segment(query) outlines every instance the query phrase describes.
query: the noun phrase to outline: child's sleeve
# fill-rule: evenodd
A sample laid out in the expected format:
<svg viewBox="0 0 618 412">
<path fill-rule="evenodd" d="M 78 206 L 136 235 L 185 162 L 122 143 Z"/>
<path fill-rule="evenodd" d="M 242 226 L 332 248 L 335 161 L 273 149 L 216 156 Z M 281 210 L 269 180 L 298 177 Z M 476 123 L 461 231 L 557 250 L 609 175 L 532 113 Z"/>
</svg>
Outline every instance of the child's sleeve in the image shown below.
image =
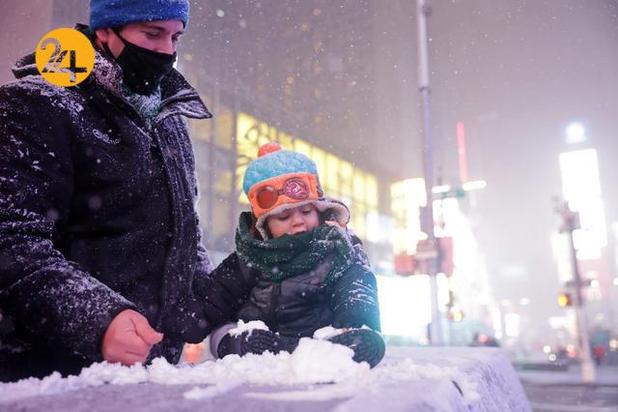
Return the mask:
<svg viewBox="0 0 618 412">
<path fill-rule="evenodd" d="M 193 283 L 193 292 L 182 297 L 177 303 L 165 316 L 163 323 L 166 335 L 174 334 L 177 338 L 190 343 L 199 343 L 212 331 L 223 324 L 235 319 L 236 314 L 242 305 L 247 301 L 249 293 L 257 281 L 257 271 L 248 269 L 239 259 L 236 253 L 232 253 L 212 271 L 206 274 L 201 271 L 195 272 Z"/>
<path fill-rule="evenodd" d="M 380 331 L 380 320 L 376 278 L 373 273 L 364 266 L 356 264 L 347 270 L 341 278 L 335 283 L 331 299 L 331 307 L 334 313 L 334 317 L 333 326 L 337 328 L 361 327 L 364 325 L 374 330 Z"/>
<path fill-rule="evenodd" d="M 196 297 L 204 304 L 204 313 L 210 327 L 214 328 L 235 318 L 237 312 L 247 300 L 250 292 L 257 282 L 257 271 L 246 267 L 240 260 L 236 253 L 232 253 L 208 275 L 194 279 L 194 289 Z"/>
</svg>

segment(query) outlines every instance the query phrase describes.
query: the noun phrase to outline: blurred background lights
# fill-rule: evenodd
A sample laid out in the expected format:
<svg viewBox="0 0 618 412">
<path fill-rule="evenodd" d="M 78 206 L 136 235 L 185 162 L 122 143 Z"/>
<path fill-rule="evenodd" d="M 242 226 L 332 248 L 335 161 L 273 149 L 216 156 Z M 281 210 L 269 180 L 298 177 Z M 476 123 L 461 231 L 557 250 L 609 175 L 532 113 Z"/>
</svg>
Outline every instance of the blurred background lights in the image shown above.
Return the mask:
<svg viewBox="0 0 618 412">
<path fill-rule="evenodd" d="M 573 122 L 568 125 L 566 129 L 566 133 L 567 143 L 571 144 L 576 143 L 580 143 L 586 141 L 586 132 L 584 127 L 581 123 L 577 122 Z"/>
</svg>

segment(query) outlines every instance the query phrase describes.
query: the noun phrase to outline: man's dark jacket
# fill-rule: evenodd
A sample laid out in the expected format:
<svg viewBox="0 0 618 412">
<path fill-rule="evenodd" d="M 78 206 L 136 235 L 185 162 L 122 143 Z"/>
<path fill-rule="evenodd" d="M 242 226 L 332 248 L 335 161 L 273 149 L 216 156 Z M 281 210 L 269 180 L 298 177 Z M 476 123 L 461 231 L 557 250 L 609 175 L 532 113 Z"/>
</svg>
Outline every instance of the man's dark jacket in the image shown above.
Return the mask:
<svg viewBox="0 0 618 412">
<path fill-rule="evenodd" d="M 164 341 L 153 349 L 151 356 L 163 355 L 172 363 L 179 359 L 182 341 L 201 339 L 206 332 L 187 337 L 183 317 L 196 321 L 202 314 L 192 311 L 193 281 L 203 277 L 213 268 L 201 242 L 195 206 L 197 195 L 194 159 L 184 117 L 203 119 L 212 117 L 195 91 L 175 69 L 161 81 L 162 101 L 159 114 L 150 122 L 141 117 L 121 94 L 121 72 L 116 63 L 97 52 L 94 71 L 85 82 L 70 88 L 55 87 L 38 75 L 33 55 L 25 56 L 13 69 L 18 80 L 0 87 L 0 378 L 6 380 L 31 375 L 41 376 L 56 370 L 66 373 L 77 373 L 80 367 L 102 360 L 100 346 L 103 334 L 112 319 L 124 309 L 134 309 L 146 316 L 153 327 L 166 335 Z"/>
</svg>

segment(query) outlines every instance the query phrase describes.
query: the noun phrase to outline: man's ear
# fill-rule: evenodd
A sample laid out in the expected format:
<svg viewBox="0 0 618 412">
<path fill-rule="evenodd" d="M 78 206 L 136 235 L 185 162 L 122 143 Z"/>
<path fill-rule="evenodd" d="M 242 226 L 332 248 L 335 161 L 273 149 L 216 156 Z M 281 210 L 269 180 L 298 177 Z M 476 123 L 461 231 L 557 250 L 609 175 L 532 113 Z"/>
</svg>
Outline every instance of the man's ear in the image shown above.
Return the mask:
<svg viewBox="0 0 618 412">
<path fill-rule="evenodd" d="M 100 28 L 95 30 L 95 37 L 97 41 L 102 43 L 106 43 L 108 42 L 111 29 L 107 28 Z"/>
</svg>

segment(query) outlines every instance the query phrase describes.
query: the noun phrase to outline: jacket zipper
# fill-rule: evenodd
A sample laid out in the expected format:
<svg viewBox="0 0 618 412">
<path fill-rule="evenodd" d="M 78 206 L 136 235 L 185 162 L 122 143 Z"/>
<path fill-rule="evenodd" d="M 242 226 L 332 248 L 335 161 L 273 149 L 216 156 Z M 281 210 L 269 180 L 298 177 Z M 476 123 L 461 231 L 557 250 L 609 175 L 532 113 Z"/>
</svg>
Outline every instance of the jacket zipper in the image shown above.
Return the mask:
<svg viewBox="0 0 618 412">
<path fill-rule="evenodd" d="M 273 322 L 273 328 L 277 330 L 279 329 L 279 324 L 277 316 L 278 311 L 279 299 L 281 292 L 281 282 L 275 282 L 272 295 L 272 305 L 270 309 L 271 314 L 271 318 Z"/>
</svg>

